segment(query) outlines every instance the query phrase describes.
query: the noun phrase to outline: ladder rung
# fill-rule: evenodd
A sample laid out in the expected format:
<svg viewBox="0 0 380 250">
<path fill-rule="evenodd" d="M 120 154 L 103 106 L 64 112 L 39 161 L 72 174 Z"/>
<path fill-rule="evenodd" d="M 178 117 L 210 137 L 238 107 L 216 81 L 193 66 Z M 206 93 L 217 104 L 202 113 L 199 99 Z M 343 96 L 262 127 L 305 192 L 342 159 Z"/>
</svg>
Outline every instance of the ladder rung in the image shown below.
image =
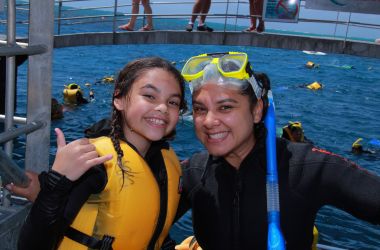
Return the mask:
<svg viewBox="0 0 380 250">
<path fill-rule="evenodd" d="M 0 134 L 0 144 L 4 143 L 13 139 L 23 134 L 27 134 L 32 132 L 45 126 L 46 124 L 45 122 L 37 121 L 38 122 L 33 122 L 29 123 L 24 126 L 16 128 L 11 129 Z"/>
<path fill-rule="evenodd" d="M 27 55 L 33 55 L 45 53 L 47 51 L 47 47 L 43 45 L 31 45 L 24 47 L 16 45 L 11 47 L 5 46 L 1 46 L 0 49 L 0 56 L 8 56 Z"/>
<path fill-rule="evenodd" d="M 21 117 L 15 116 L 13 118 L 13 122 L 19 124 L 26 124 L 27 120 L 25 117 Z M 0 114 L 0 122 L 4 122 L 5 120 L 5 115 Z"/>
</svg>

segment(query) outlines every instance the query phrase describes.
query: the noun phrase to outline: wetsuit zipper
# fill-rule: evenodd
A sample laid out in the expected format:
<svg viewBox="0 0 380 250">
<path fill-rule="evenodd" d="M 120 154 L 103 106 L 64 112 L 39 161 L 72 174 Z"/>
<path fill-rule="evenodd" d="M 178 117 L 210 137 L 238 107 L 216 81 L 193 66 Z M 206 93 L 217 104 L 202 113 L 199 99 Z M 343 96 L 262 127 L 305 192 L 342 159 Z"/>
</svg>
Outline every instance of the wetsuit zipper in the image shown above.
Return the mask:
<svg viewBox="0 0 380 250">
<path fill-rule="evenodd" d="M 235 188 L 235 192 L 233 200 L 233 249 L 235 250 L 239 250 L 239 245 L 240 225 L 240 194 L 242 187 L 242 185 L 240 173 L 238 169 L 235 176 L 235 182 L 234 184 Z"/>
</svg>

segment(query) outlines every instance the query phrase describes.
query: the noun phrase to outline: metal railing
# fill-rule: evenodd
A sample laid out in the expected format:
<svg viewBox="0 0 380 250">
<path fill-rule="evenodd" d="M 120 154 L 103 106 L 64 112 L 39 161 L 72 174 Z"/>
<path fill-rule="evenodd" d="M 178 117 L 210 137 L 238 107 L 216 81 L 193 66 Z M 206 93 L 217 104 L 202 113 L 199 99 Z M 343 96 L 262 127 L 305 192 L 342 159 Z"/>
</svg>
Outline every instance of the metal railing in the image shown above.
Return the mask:
<svg viewBox="0 0 380 250">
<path fill-rule="evenodd" d="M 142 13 L 143 7 L 141 6 L 139 14 L 131 14 L 132 5 L 130 1 L 122 0 L 107 1 L 95 0 L 55 0 L 55 35 L 67 34 L 76 32 L 76 28 L 83 24 L 104 24 L 109 23 L 110 25 L 106 27 L 102 26 L 102 30 L 97 30 L 99 32 L 116 32 L 118 25 L 127 21 L 132 16 L 137 16 L 140 21 L 144 23 L 147 14 Z M 350 34 L 352 30 L 359 29 L 373 29 L 380 33 L 380 22 L 368 22 L 352 18 L 351 13 L 342 13 L 336 12 L 336 15 L 330 15 L 330 18 L 320 19 L 307 18 L 302 15 L 303 11 L 307 10 L 303 1 L 301 3 L 300 16 L 297 24 L 291 23 L 290 22 L 285 31 L 303 33 L 310 35 L 310 32 L 298 32 L 298 27 L 303 26 L 304 31 L 311 24 L 329 25 L 333 27 L 329 31 L 319 35 L 347 39 L 353 38 L 355 36 Z M 212 1 L 210 12 L 207 15 L 207 22 L 214 22 L 219 24 L 217 31 L 241 31 L 243 27 L 249 25 L 249 0 L 224 0 L 222 1 Z M 150 1 L 153 12 L 152 16 L 155 24 L 160 22 L 160 20 L 176 20 L 180 22 L 187 22 L 190 17 L 194 1 L 177 1 L 173 0 L 161 1 Z M 17 10 L 27 12 L 29 5 L 21 2 L 17 7 Z M 23 24 L 28 24 L 27 20 L 18 19 L 18 23 Z M 164 26 L 158 28 L 164 30 L 173 29 L 171 24 L 171 28 Z M 179 30 L 183 30 L 184 25 L 173 28 Z M 79 30 L 82 32 L 94 32 L 95 30 Z M 309 29 L 315 31 L 314 27 Z"/>
<path fill-rule="evenodd" d="M 24 43 L 16 42 L 16 25 L 19 21 L 16 22 L 16 0 L 8 0 L 5 8 L 7 12 L 6 19 L 7 28 L 6 39 L 0 41 L 0 56 L 6 58 L 5 71 L 6 69 L 5 86 L 6 91 L 3 94 L 5 106 L 5 114 L 0 114 L 0 122 L 4 124 L 4 131 L 0 131 L 0 145 L 4 145 L 4 151 L 8 158 L 12 160 L 13 148 L 13 139 L 25 134 L 27 143 L 25 154 L 25 169 L 31 169 L 37 172 L 48 169 L 49 160 L 50 138 L 50 119 L 51 97 L 48 93 L 50 93 L 51 85 L 52 65 L 51 61 L 53 44 L 53 37 L 54 3 L 36 0 L 30 0 L 28 5 L 21 5 L 23 10 L 27 10 L 29 19 L 21 23 L 28 23 L 28 43 Z M 27 108 L 26 117 L 15 117 L 16 68 L 16 55 L 27 55 L 28 57 Z M 7 192 L 4 188 L 2 206 L 9 206 L 9 201 L 3 198 L 7 196 Z M 14 126 L 17 124 L 23 124 L 18 127 Z M 17 4 L 17 9 L 21 6 Z M 24 32 L 21 36 L 26 36 Z"/>
</svg>

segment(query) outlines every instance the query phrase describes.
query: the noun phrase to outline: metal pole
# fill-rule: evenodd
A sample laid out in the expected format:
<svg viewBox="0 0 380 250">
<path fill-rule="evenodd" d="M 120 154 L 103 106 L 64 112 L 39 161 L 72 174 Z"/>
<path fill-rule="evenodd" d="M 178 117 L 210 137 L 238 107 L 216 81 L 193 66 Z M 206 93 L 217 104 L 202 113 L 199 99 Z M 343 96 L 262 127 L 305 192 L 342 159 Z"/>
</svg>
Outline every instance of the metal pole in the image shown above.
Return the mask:
<svg viewBox="0 0 380 250">
<path fill-rule="evenodd" d="M 41 128 L 47 125 L 45 124 L 47 123 L 39 121 L 37 122 L 33 122 L 29 123 L 26 125 L 18 128 L 14 128 L 5 132 L 0 134 L 0 144 L 6 142 L 15 138 L 19 136 L 24 134 L 28 134 Z"/>
<path fill-rule="evenodd" d="M 57 24 L 58 28 L 57 26 L 58 29 L 57 32 L 59 36 L 61 33 L 61 20 L 62 4 L 62 0 L 59 0 L 58 11 L 58 17 Z"/>
<path fill-rule="evenodd" d="M 344 46 L 346 42 L 346 41 L 349 28 L 351 16 L 352 13 L 350 11 L 349 15 L 349 19 L 347 23 L 346 32 L 344 42 Z"/>
<path fill-rule="evenodd" d="M 17 124 L 26 124 L 27 121 L 25 117 L 20 117 L 14 116 L 13 118 L 13 122 Z M 1 115 L 0 113 L 0 123 L 3 122 L 4 124 L 5 119 L 5 115 Z"/>
<path fill-rule="evenodd" d="M 334 37 L 336 37 L 337 26 L 338 24 L 340 12 L 338 10 L 337 15 L 337 17 L 335 25 L 334 33 Z"/>
<path fill-rule="evenodd" d="M 235 32 L 237 29 L 236 30 L 237 27 L 237 23 L 239 11 L 240 4 L 240 0 L 237 2 L 236 14 L 235 19 Z"/>
<path fill-rule="evenodd" d="M 225 19 L 224 28 L 224 32 L 226 32 L 227 18 L 229 6 L 229 0 L 227 2 L 226 8 Z"/>
<path fill-rule="evenodd" d="M 29 23 L 29 45 L 44 45 L 47 49 L 45 53 L 36 55 L 29 56 L 28 63 L 28 89 L 27 112 L 27 119 L 28 123 L 34 121 L 46 121 L 46 126 L 27 135 L 26 141 L 25 164 L 25 169 L 40 172 L 49 168 L 50 135 L 51 97 L 52 67 L 52 57 L 54 33 L 54 1 L 30 0 Z"/>
<path fill-rule="evenodd" d="M 16 63 L 15 56 L 6 56 L 6 91 L 5 98 L 5 132 L 13 127 L 14 106 L 15 100 L 14 101 L 15 88 L 15 77 Z M 15 46 L 15 37 L 16 15 L 15 0 L 8 0 L 7 35 L 7 46 L 11 47 Z M 13 141 L 8 141 L 10 142 L 5 143 L 4 148 L 5 152 L 12 158 L 13 145 Z"/>
<path fill-rule="evenodd" d="M 115 33 L 116 29 L 116 23 L 117 19 L 116 21 L 117 10 L 118 4 L 118 0 L 115 0 L 114 3 L 114 9 L 113 24 L 113 33 Z"/>
</svg>

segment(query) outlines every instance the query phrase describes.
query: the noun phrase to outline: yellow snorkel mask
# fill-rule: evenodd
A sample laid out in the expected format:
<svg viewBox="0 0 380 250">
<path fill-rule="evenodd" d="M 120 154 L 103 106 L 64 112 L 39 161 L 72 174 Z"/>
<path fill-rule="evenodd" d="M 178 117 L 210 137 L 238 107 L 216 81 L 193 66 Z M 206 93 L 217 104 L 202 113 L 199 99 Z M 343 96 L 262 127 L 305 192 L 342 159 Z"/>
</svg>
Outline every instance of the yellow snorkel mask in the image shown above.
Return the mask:
<svg viewBox="0 0 380 250">
<path fill-rule="evenodd" d="M 361 141 L 362 143 L 363 139 L 362 138 L 358 138 L 352 145 L 352 148 L 357 148 L 362 147 Z"/>
<path fill-rule="evenodd" d="M 230 78 L 245 79 L 249 79 L 250 76 L 246 69 L 248 62 L 248 57 L 246 53 L 238 52 L 227 52 L 225 53 L 218 53 L 202 54 L 198 56 L 191 57 L 186 63 L 182 70 L 182 74 L 186 81 L 190 82 L 203 76 L 205 67 L 210 64 L 216 65 L 220 73 L 225 77 Z"/>
<path fill-rule="evenodd" d="M 241 52 L 224 52 L 222 53 L 213 53 L 203 54 L 192 57 L 187 61 L 182 70 L 182 74 L 186 81 L 190 82 L 190 89 L 192 93 L 203 84 L 207 82 L 212 81 L 223 86 L 227 84 L 240 87 L 251 85 L 258 99 L 262 97 L 262 87 L 258 85 L 248 60 L 248 54 Z"/>
<path fill-rule="evenodd" d="M 289 121 L 289 124 L 291 128 L 297 128 L 303 130 L 301 122 L 297 121 L 295 122 Z"/>
</svg>

